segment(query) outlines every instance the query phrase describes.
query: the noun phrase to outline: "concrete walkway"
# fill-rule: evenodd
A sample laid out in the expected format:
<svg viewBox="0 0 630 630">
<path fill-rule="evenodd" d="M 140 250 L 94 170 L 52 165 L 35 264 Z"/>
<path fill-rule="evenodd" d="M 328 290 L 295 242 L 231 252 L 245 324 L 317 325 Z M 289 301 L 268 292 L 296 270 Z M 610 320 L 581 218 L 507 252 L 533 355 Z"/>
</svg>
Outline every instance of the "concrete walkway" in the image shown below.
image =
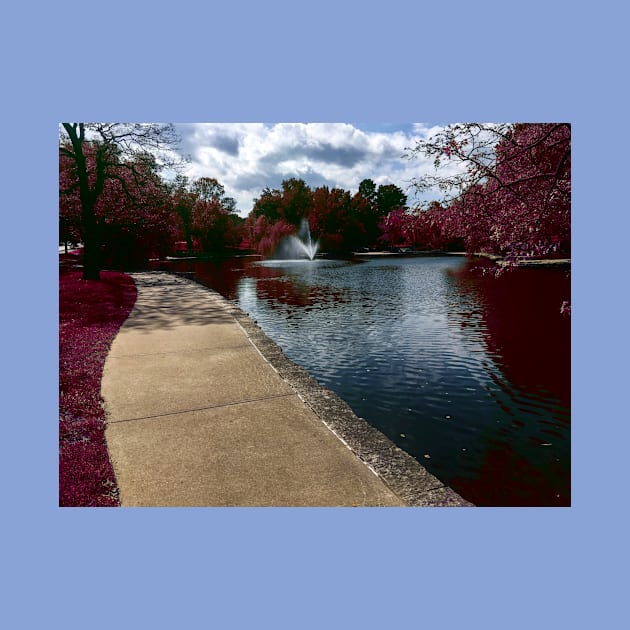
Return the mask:
<svg viewBox="0 0 630 630">
<path fill-rule="evenodd" d="M 122 506 L 398 506 L 418 504 L 463 505 L 467 503 L 421 468 L 425 486 L 419 490 L 424 499 L 419 503 L 410 497 L 414 492 L 397 491 L 368 465 L 369 453 L 361 459 L 329 428 L 253 343 L 261 330 L 220 295 L 182 277 L 160 272 L 132 274 L 139 292 L 135 307 L 114 341 L 105 364 L 101 388 L 107 417 L 106 439 L 119 486 Z M 242 326 L 246 318 L 249 332 Z"/>
</svg>

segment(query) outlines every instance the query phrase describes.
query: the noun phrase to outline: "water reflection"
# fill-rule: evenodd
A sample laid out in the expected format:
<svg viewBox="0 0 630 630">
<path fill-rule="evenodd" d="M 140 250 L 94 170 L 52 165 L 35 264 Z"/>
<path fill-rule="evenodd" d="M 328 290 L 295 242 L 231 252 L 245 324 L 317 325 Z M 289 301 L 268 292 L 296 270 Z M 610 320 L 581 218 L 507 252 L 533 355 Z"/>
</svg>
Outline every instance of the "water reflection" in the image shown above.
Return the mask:
<svg viewBox="0 0 630 630">
<path fill-rule="evenodd" d="M 313 307 L 325 308 L 328 303 L 347 302 L 348 299 L 344 292 L 327 285 L 318 283 L 316 271 L 321 271 L 322 267 L 339 267 L 340 261 L 311 260 L 307 261 L 264 261 L 255 266 L 281 271 L 281 275 L 275 276 L 257 276 L 257 289 L 261 297 L 268 299 L 271 308 L 279 308 L 284 305 L 290 308 L 284 310 L 290 318 L 294 306 L 308 310 Z"/>
<path fill-rule="evenodd" d="M 449 316 L 453 325 L 467 330 L 468 335 L 483 340 L 487 357 L 482 363 L 488 377 L 487 391 L 496 404 L 496 426 L 485 430 L 482 437 L 486 444 L 486 450 L 476 467 L 474 478 L 458 477 L 450 480 L 462 493 L 472 497 L 478 495 L 496 505 L 570 505 L 570 320 L 560 313 L 560 304 L 570 295 L 570 280 L 567 273 L 561 270 L 519 269 L 498 278 L 478 273 L 488 263 L 476 261 L 450 272 L 451 284 Z M 504 477 L 516 481 L 508 488 L 497 484 L 495 479 Z M 529 483 L 516 483 L 526 478 Z"/>
<path fill-rule="evenodd" d="M 193 273 L 196 279 L 216 289 L 249 313 L 290 358 L 307 369 L 321 383 L 337 392 L 354 410 L 466 498 L 479 505 L 569 505 L 570 456 L 569 398 L 570 394 L 570 322 L 559 314 L 560 301 L 568 298 L 569 282 L 565 274 L 538 269 L 513 272 L 497 279 L 475 273 L 463 258 L 387 258 L 365 262 L 317 260 L 311 263 L 291 261 L 262 262 L 250 259 L 233 259 L 217 263 L 179 262 L 170 268 Z"/>
<path fill-rule="evenodd" d="M 449 316 L 461 326 L 472 325 L 478 326 L 490 355 L 500 362 L 502 370 L 513 385 L 526 392 L 539 391 L 554 397 L 568 409 L 570 402 L 570 319 L 559 312 L 562 301 L 570 298 L 570 279 L 566 271 L 554 269 L 518 269 L 497 278 L 477 273 L 480 267 L 489 266 L 486 261 L 469 262 L 459 270 L 450 272 L 452 292 L 450 301 Z M 462 309 L 456 305 L 462 305 L 467 298 L 469 309 Z"/>
</svg>

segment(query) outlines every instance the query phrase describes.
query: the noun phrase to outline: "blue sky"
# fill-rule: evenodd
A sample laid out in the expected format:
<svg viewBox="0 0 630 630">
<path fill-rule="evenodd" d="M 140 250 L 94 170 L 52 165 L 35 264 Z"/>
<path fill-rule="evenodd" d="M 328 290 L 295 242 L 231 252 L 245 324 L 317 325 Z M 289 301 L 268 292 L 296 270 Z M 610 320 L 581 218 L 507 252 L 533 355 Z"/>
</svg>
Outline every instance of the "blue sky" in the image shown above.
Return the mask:
<svg viewBox="0 0 630 630">
<path fill-rule="evenodd" d="M 370 178 L 377 184 L 395 184 L 407 192 L 410 205 L 415 199 L 410 181 L 433 167 L 418 157 L 412 161 L 402 158 L 405 148 L 413 146 L 418 139 L 436 131 L 439 127 L 421 123 L 186 123 L 176 125 L 181 137 L 181 152 L 191 159 L 184 173 L 191 178 L 214 177 L 225 187 L 227 195 L 235 198 L 239 214 L 246 216 L 252 208 L 254 198 L 259 196 L 264 187 L 280 188 L 282 180 L 294 177 L 302 178 L 313 188 L 320 186 L 339 187 L 354 193 L 363 179 Z"/>
</svg>

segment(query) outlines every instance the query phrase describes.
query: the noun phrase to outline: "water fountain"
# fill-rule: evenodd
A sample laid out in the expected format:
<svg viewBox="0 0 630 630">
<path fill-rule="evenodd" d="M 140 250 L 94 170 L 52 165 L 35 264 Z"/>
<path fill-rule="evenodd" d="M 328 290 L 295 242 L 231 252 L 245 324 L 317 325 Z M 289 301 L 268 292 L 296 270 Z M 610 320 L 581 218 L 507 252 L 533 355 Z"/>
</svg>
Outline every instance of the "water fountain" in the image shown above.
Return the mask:
<svg viewBox="0 0 630 630">
<path fill-rule="evenodd" d="M 279 244 L 274 255 L 274 259 L 304 259 L 305 257 L 312 261 L 315 258 L 319 245 L 318 241 L 313 242 L 311 237 L 308 220 L 303 218 L 297 235 L 292 235 L 284 238 Z"/>
</svg>

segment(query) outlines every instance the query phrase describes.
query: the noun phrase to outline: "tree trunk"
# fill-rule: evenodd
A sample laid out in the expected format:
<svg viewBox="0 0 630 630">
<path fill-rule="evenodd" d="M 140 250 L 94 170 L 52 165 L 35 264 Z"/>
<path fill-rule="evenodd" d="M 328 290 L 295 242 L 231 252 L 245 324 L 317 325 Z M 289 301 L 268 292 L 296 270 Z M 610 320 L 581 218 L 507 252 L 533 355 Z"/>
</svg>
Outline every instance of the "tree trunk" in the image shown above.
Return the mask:
<svg viewBox="0 0 630 630">
<path fill-rule="evenodd" d="M 83 239 L 84 248 L 83 253 L 83 280 L 100 280 L 100 245 L 95 217 L 93 204 L 89 203 L 83 205 L 82 212 L 82 219 L 84 228 Z"/>
<path fill-rule="evenodd" d="M 100 247 L 94 210 L 97 198 L 103 183 L 103 173 L 97 173 L 97 180 L 94 189 L 90 188 L 85 156 L 83 152 L 83 144 L 85 140 L 84 123 L 75 124 L 62 123 L 71 141 L 74 151 L 74 158 L 76 162 L 80 193 L 84 248 L 83 255 L 83 280 L 100 280 Z"/>
</svg>

